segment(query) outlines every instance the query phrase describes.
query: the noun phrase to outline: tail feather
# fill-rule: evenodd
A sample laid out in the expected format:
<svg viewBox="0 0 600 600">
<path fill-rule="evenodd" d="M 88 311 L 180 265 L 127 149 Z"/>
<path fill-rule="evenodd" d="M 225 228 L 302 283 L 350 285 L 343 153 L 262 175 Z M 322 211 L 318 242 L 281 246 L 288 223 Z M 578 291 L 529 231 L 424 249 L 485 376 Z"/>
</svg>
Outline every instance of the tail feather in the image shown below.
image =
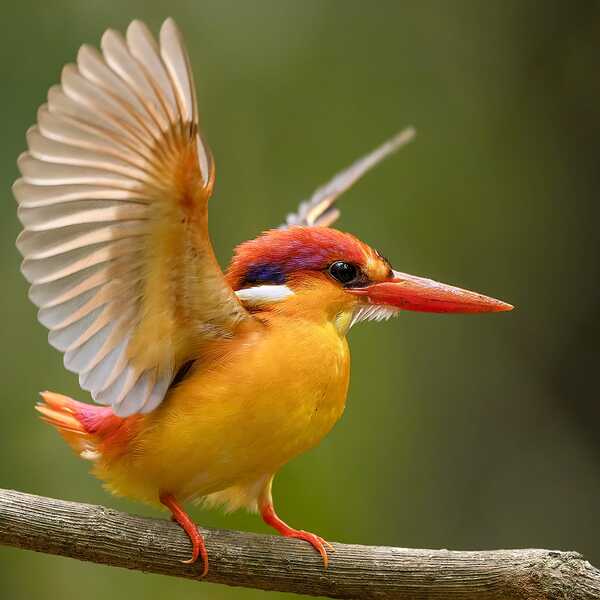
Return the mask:
<svg viewBox="0 0 600 600">
<path fill-rule="evenodd" d="M 43 401 L 36 404 L 35 409 L 41 413 L 41 418 L 61 431 L 72 433 L 81 434 L 87 433 L 80 421 L 75 416 L 75 412 L 72 405 L 75 401 L 65 396 L 49 392 L 42 392 L 41 395 Z"/>
<path fill-rule="evenodd" d="M 111 408 L 96 406 L 79 402 L 66 396 L 48 391 L 40 393 L 42 401 L 36 404 L 35 408 L 41 415 L 42 420 L 55 427 L 71 448 L 83 458 L 90 460 L 96 460 L 101 457 L 106 436 L 118 429 L 122 419 L 114 415 Z"/>
</svg>

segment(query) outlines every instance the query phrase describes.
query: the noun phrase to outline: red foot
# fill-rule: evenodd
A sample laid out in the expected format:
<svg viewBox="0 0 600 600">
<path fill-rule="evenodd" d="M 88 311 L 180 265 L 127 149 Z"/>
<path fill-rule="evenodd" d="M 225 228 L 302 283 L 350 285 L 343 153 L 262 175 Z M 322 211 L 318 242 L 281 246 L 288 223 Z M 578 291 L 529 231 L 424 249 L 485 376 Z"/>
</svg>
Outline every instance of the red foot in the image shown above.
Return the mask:
<svg viewBox="0 0 600 600">
<path fill-rule="evenodd" d="M 265 523 L 275 529 L 281 534 L 286 537 L 290 537 L 304 540 L 311 544 L 315 550 L 317 550 L 322 557 L 325 569 L 327 569 L 329 561 L 328 555 L 325 546 L 334 552 L 333 546 L 318 535 L 305 531 L 292 528 L 282 521 L 275 512 L 273 504 L 269 502 L 265 504 L 261 507 L 261 515 Z"/>
<path fill-rule="evenodd" d="M 203 565 L 202 578 L 208 573 L 208 556 L 202 535 L 200 533 L 197 526 L 172 495 L 168 494 L 160 495 L 160 502 L 168 508 L 172 514 L 172 519 L 178 523 L 187 534 L 192 545 L 192 558 L 180 561 L 185 564 L 194 564 L 200 556 L 202 559 Z"/>
</svg>

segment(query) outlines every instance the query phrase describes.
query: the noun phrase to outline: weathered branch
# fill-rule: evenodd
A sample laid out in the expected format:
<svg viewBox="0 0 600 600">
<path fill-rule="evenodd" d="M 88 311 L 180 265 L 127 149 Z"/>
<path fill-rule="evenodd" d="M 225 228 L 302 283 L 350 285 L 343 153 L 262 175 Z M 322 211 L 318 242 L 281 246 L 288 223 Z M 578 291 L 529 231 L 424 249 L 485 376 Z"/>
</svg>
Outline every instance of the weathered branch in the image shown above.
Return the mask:
<svg viewBox="0 0 600 600">
<path fill-rule="evenodd" d="M 304 542 L 276 537 L 223 530 L 203 530 L 210 558 L 210 569 L 206 581 L 231 585 L 341 598 L 366 599 L 485 599 L 572 600 L 600 598 L 600 572 L 576 553 L 533 549 L 518 550 L 474 551 L 421 550 L 336 544 L 328 570 L 324 571 L 320 557 Z M 201 566 L 187 566 L 178 561 L 189 557 L 190 546 L 186 536 L 178 526 L 165 519 L 142 518 L 99 506 L 57 500 L 14 491 L 0 490 L 0 544 L 131 569 L 198 580 Z"/>
</svg>

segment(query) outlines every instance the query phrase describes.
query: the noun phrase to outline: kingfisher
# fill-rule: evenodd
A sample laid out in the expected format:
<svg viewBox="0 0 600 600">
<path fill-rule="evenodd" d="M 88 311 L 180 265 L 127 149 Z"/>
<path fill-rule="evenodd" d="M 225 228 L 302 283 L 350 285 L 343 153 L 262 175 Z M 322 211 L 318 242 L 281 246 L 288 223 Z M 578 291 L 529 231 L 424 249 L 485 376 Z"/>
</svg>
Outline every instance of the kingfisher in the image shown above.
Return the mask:
<svg viewBox="0 0 600 600">
<path fill-rule="evenodd" d="M 215 162 L 199 127 L 195 85 L 183 39 L 173 19 L 165 20 L 156 39 L 142 21 L 132 21 L 124 35 L 108 29 L 101 39 L 101 51 L 83 44 L 74 63 L 64 66 L 59 85 L 52 86 L 27 135 L 28 150 L 17 159 L 21 175 L 13 187 L 23 228 L 16 243 L 23 257 L 22 272 L 30 284 L 29 297 L 39 309 L 38 319 L 49 331 L 49 343 L 63 354 L 65 368 L 77 374 L 81 388 L 90 392 L 94 405 L 46 390 L 36 408 L 112 493 L 168 509 L 191 541 L 191 564 L 201 559 L 203 576 L 208 572 L 208 556 L 201 532 L 185 510 L 186 501 L 259 512 L 263 520 L 283 535 L 311 543 L 327 568 L 329 543 L 318 535 L 289 526 L 276 513 L 272 497 L 273 476 L 290 460 L 318 444 L 343 414 L 348 389 L 350 358 L 346 335 L 353 326 L 362 321 L 387 319 L 403 310 L 443 313 L 507 312 L 513 306 L 490 297 L 394 270 L 386 257 L 356 237 L 331 227 L 339 215 L 336 199 L 370 169 L 410 140 L 415 132 L 408 128 L 324 184 L 279 226 L 237 246 L 227 271 L 221 271 L 208 234 L 208 204 L 215 182 Z"/>
</svg>

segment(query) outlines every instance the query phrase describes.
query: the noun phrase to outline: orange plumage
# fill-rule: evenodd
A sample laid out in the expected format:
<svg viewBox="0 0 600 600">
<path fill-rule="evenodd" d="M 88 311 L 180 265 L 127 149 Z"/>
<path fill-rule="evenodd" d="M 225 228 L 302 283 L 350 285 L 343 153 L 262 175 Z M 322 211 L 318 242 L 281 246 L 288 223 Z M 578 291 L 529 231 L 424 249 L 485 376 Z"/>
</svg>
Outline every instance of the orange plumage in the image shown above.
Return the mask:
<svg viewBox="0 0 600 600">
<path fill-rule="evenodd" d="M 344 410 L 349 378 L 348 329 L 361 320 L 388 318 L 403 309 L 439 312 L 475 312 L 509 310 L 511 306 L 491 298 L 393 270 L 388 260 L 352 235 L 328 228 L 340 215 L 334 201 L 364 173 L 411 138 L 412 130 L 403 132 L 332 179 L 286 219 L 286 224 L 238 247 L 226 275 L 217 264 L 208 234 L 208 203 L 215 180 L 213 157 L 199 130 L 193 77 L 180 33 L 171 19 L 164 23 L 157 42 L 142 22 L 133 21 L 124 37 L 109 29 L 102 38 L 102 53 L 83 45 L 75 65 L 68 65 L 38 113 L 38 124 L 28 132 L 29 151 L 18 160 L 22 176 L 13 187 L 24 229 L 17 243 L 24 256 L 22 271 L 31 284 L 30 297 L 39 308 L 39 320 L 49 329 L 49 342 L 63 353 L 66 367 L 79 375 L 80 384 L 101 407 L 45 391 L 37 408 L 43 419 L 54 426 L 112 492 L 168 508 L 192 540 L 192 563 L 201 555 L 205 573 L 209 563 L 202 536 L 179 503 L 190 500 L 260 511 L 264 520 L 284 535 L 306 540 L 318 550 L 327 566 L 327 543 L 317 535 L 288 527 L 274 512 L 271 490 L 274 475 L 286 462 L 315 445 L 330 431 Z"/>
</svg>

